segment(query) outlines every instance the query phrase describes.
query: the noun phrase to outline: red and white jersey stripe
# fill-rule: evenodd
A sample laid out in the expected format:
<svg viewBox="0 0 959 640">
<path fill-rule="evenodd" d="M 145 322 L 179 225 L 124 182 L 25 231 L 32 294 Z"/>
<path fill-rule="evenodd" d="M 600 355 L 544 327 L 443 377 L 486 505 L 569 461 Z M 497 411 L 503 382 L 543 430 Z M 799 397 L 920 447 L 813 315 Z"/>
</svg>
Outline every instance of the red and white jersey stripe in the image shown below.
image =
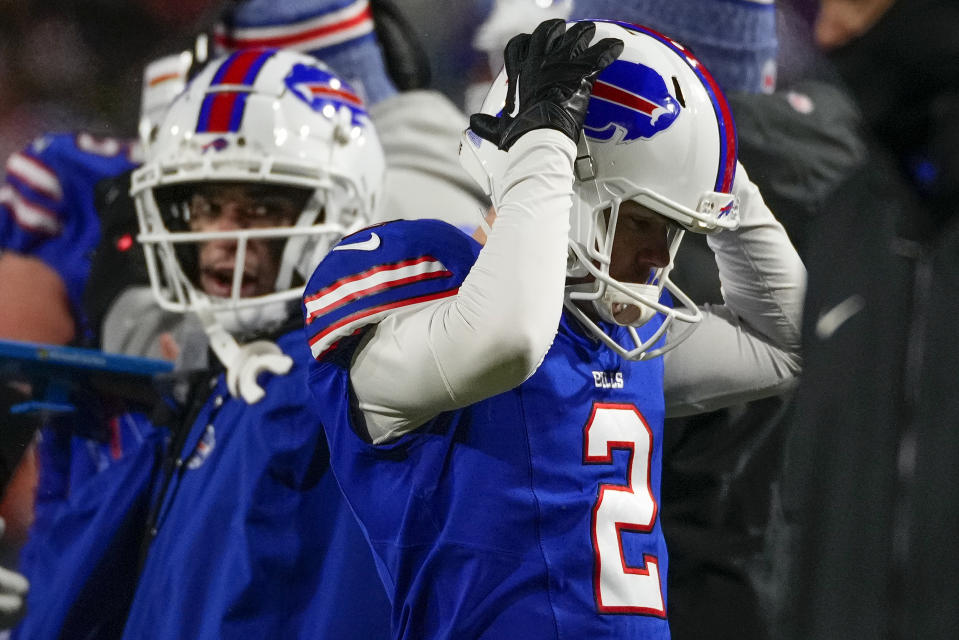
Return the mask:
<svg viewBox="0 0 959 640">
<path fill-rule="evenodd" d="M 449 278 L 452 274 L 440 261 L 430 256 L 415 258 L 376 266 L 358 274 L 348 276 L 315 293 L 304 298 L 307 326 L 320 319 L 322 324 L 328 324 L 309 339 L 313 357 L 318 357 L 342 338 L 351 335 L 364 326 L 376 323 L 397 309 L 414 307 L 456 294 L 457 288 L 421 295 L 398 294 L 399 300 L 391 296 L 389 302 L 369 307 L 358 300 L 431 280 Z M 341 309 L 348 314 L 330 322 L 324 316 Z"/>
<path fill-rule="evenodd" d="M 31 189 L 55 201 L 60 201 L 63 195 L 61 184 L 54 171 L 40 161 L 21 152 L 17 152 L 8 157 L 5 169 L 8 174 L 14 176 L 25 184 Z"/>
<path fill-rule="evenodd" d="M 318 359 L 326 352 L 336 345 L 338 341 L 345 337 L 352 335 L 367 325 L 377 324 L 388 316 L 394 313 L 399 309 L 410 310 L 446 298 L 456 295 L 460 289 L 456 288 L 435 293 L 385 304 L 361 310 L 330 325 L 309 339 L 312 356 Z"/>
<path fill-rule="evenodd" d="M 450 273 L 441 262 L 428 256 L 379 266 L 359 274 L 345 278 L 311 296 L 304 299 L 307 313 L 306 323 L 310 324 L 313 320 L 326 313 L 358 299 L 392 288 L 434 278 L 449 277 Z"/>
<path fill-rule="evenodd" d="M 9 185 L 0 186 L 0 205 L 6 205 L 10 210 L 17 225 L 30 231 L 53 235 L 59 234 L 61 227 L 60 222 L 55 213 L 49 210 L 26 201 Z"/>
<path fill-rule="evenodd" d="M 440 300 L 457 295 L 479 252 L 479 244 L 454 227 L 438 220 L 395 220 L 371 227 L 346 237 L 330 251 L 317 267 L 306 286 L 303 301 L 306 335 L 316 361 L 337 361 L 340 345 L 347 349 L 356 343 L 345 339 L 362 333 L 364 329 L 381 322 L 392 315 L 434 305 Z"/>
</svg>

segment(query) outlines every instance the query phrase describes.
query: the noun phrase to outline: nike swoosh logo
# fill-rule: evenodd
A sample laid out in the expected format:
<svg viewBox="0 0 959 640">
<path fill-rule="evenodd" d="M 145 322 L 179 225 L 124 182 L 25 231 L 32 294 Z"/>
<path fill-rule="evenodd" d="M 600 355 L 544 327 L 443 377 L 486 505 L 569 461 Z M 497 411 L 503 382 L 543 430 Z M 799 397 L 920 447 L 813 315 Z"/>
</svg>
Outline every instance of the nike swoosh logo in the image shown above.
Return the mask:
<svg viewBox="0 0 959 640">
<path fill-rule="evenodd" d="M 381 243 L 380 237 L 374 231 L 368 239 L 363 241 L 344 245 L 338 245 L 333 248 L 333 251 L 344 250 L 372 251 L 378 248 Z"/>
<path fill-rule="evenodd" d="M 825 340 L 831 337 L 838 329 L 842 325 L 852 317 L 865 308 L 865 300 L 860 294 L 854 294 L 826 311 L 820 313 L 815 326 L 815 334 L 821 340 Z"/>
</svg>

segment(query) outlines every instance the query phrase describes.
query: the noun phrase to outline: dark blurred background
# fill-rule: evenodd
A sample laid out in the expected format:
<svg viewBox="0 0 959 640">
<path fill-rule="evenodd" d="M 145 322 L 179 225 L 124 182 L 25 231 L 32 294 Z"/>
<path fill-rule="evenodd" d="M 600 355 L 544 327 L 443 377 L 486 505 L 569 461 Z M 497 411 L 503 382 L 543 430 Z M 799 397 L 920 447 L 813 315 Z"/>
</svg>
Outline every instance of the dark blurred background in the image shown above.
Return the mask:
<svg viewBox="0 0 959 640">
<path fill-rule="evenodd" d="M 226 0 L 200 0 L 172 3 L 155 0 L 0 0 L 0 158 L 5 158 L 41 133 L 81 130 L 119 137 L 131 137 L 136 135 L 142 69 L 152 59 L 190 47 L 196 35 L 212 26 Z M 440 5 L 426 0 L 405 0 L 399 4 L 415 27 L 431 58 L 434 85 L 453 96 L 461 95 L 469 78 L 463 71 L 473 65 L 472 50 L 468 45 L 479 22 L 489 13 L 494 0 L 474 0 Z"/>
<path fill-rule="evenodd" d="M 135 136 L 140 90 L 140 77 L 144 64 L 153 58 L 189 45 L 198 27 L 211 22 L 222 0 L 197 0 L 187 3 L 165 3 L 158 0 L 41 0 L 0 0 L 0 156 L 5 158 L 41 132 L 83 129 L 120 136 Z"/>
</svg>

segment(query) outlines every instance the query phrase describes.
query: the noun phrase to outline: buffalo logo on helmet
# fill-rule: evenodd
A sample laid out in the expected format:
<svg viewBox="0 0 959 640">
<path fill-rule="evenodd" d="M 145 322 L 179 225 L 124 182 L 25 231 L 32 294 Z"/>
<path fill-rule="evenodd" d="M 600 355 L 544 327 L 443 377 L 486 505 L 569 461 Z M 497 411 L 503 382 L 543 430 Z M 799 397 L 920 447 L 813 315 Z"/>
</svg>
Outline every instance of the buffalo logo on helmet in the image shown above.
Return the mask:
<svg viewBox="0 0 959 640">
<path fill-rule="evenodd" d="M 229 146 L 229 141 L 225 138 L 219 137 L 202 145 L 201 152 L 204 154 L 210 151 L 214 151 L 215 152 L 223 150 Z"/>
<path fill-rule="evenodd" d="M 631 142 L 640 139 L 648 139 L 669 128 L 679 115 L 681 110 L 680 102 L 669 92 L 664 78 L 653 69 L 640 63 L 617 60 L 604 70 L 595 81 L 584 124 L 584 132 L 587 137 L 601 141 Z"/>
<path fill-rule="evenodd" d="M 328 71 L 315 66 L 303 64 L 296 64 L 284 80 L 286 85 L 294 95 L 307 104 L 315 111 L 330 116 L 344 107 L 349 109 L 352 116 L 351 121 L 354 126 L 360 126 L 367 113 L 362 99 L 350 85 Z"/>
</svg>

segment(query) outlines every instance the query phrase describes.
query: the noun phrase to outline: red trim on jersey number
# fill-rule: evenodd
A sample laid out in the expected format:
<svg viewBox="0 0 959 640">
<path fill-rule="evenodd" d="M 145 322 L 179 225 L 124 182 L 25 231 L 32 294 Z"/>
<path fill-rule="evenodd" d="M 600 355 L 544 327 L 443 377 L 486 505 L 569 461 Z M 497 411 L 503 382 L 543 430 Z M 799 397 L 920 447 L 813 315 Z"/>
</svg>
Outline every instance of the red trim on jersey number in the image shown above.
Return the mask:
<svg viewBox="0 0 959 640">
<path fill-rule="evenodd" d="M 613 464 L 613 450 L 628 450 L 627 484 L 600 483 L 591 518 L 591 539 L 594 555 L 593 588 L 598 613 L 650 615 L 662 618 L 666 616 L 658 559 L 656 555 L 643 553 L 643 567 L 628 566 L 624 553 L 622 538 L 624 532 L 650 533 L 653 529 L 659 512 L 651 484 L 653 435 L 647 421 L 633 404 L 595 403 L 584 429 L 584 445 L 583 460 L 586 465 Z M 622 595 L 620 601 L 613 602 L 611 597 L 604 597 L 604 584 L 609 591 Z M 646 455 L 637 460 L 637 445 L 643 445 Z M 615 553 L 608 539 L 610 533 L 615 536 Z M 637 493 L 636 480 L 643 484 Z M 601 535 L 607 539 L 604 545 L 600 539 Z M 645 465 L 634 470 L 634 464 Z M 636 520 L 645 514 L 645 521 Z"/>
</svg>

